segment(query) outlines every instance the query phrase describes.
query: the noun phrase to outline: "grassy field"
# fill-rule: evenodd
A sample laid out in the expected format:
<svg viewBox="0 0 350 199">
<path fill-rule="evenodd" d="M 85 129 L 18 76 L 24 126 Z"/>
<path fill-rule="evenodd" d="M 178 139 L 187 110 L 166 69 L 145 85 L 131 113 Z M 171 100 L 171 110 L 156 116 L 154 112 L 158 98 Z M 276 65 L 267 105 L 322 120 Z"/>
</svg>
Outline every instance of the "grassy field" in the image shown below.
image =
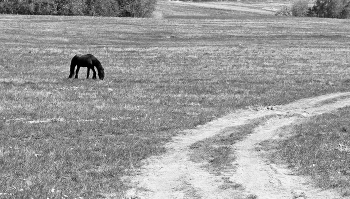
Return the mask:
<svg viewBox="0 0 350 199">
<path fill-rule="evenodd" d="M 281 160 L 302 175 L 311 176 L 315 183 L 320 187 L 326 189 L 335 188 L 339 190 L 342 196 L 350 196 L 350 143 L 349 126 L 350 108 L 344 108 L 339 111 L 315 117 L 305 123 L 295 125 L 291 127 L 293 136 L 286 140 L 276 143 L 276 150 L 271 159 L 277 161 Z"/>
<path fill-rule="evenodd" d="M 0 69 L 0 90 L 1 96 L 0 111 L 0 198 L 101 198 L 113 193 L 122 194 L 126 187 L 120 177 L 132 173 L 146 157 L 164 152 L 163 144 L 183 129 L 193 128 L 238 108 L 282 104 L 301 98 L 332 92 L 349 90 L 349 62 L 350 57 L 349 22 L 345 20 L 277 17 L 272 16 L 254 15 L 247 13 L 187 7 L 175 4 L 160 3 L 157 19 L 100 18 L 96 17 L 18 16 L 2 15 L 0 19 Z M 80 80 L 68 80 L 70 59 L 77 53 L 92 53 L 104 64 L 106 76 L 104 81 L 85 79 L 85 69 L 80 70 Z"/>
</svg>

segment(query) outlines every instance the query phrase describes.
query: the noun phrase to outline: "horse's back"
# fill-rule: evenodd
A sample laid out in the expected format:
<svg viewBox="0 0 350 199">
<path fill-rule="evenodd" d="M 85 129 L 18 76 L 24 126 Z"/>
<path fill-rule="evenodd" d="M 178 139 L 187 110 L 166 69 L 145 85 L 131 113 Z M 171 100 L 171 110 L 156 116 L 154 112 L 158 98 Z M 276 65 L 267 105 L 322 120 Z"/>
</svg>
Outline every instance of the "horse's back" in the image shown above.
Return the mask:
<svg viewBox="0 0 350 199">
<path fill-rule="evenodd" d="M 93 64 L 93 60 L 96 59 L 93 55 L 89 54 L 85 54 L 87 55 L 75 55 L 73 59 L 75 58 L 77 63 L 77 65 L 79 65 L 83 67 L 85 67 L 92 66 Z"/>
<path fill-rule="evenodd" d="M 100 62 L 94 55 L 90 54 L 80 55 L 78 54 L 73 57 L 72 62 L 73 62 L 77 65 L 81 67 L 89 67 L 96 66 L 98 69 L 103 70 L 103 68 Z"/>
</svg>

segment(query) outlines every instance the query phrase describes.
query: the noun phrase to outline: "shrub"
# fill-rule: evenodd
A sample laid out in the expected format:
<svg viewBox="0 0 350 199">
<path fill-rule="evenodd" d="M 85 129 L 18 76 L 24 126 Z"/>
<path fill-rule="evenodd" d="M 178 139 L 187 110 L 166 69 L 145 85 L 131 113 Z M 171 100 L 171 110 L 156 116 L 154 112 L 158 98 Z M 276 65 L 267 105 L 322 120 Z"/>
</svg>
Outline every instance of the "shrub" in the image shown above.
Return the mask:
<svg viewBox="0 0 350 199">
<path fill-rule="evenodd" d="M 156 0 L 118 0 L 121 10 L 121 12 L 120 16 L 129 17 L 151 17 L 153 11 L 155 10 Z"/>
<path fill-rule="evenodd" d="M 298 0 L 294 2 L 291 9 L 292 15 L 298 17 L 304 17 L 308 15 L 309 8 L 308 7 L 308 0 Z"/>
<path fill-rule="evenodd" d="M 277 16 L 292 16 L 292 12 L 290 7 L 286 6 L 284 6 L 274 14 Z"/>
</svg>

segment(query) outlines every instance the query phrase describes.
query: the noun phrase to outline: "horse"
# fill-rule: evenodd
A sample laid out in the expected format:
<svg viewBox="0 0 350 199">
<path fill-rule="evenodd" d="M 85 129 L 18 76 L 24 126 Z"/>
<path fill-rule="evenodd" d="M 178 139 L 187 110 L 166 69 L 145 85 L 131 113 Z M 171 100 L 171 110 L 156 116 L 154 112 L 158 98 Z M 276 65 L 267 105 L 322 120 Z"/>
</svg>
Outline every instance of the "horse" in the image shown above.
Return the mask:
<svg viewBox="0 0 350 199">
<path fill-rule="evenodd" d="M 93 79 L 96 79 L 96 72 L 94 68 L 95 66 L 96 68 L 98 73 L 99 79 L 103 80 L 104 78 L 104 69 L 101 64 L 99 60 L 94 56 L 91 54 L 87 54 L 85 55 L 76 55 L 72 58 L 70 68 L 70 73 L 69 78 L 72 78 L 74 74 L 75 66 L 77 66 L 77 68 L 75 74 L 75 78 L 78 78 L 78 75 L 80 67 L 87 67 L 87 79 L 89 78 L 90 70 L 94 71 L 93 72 Z"/>
</svg>

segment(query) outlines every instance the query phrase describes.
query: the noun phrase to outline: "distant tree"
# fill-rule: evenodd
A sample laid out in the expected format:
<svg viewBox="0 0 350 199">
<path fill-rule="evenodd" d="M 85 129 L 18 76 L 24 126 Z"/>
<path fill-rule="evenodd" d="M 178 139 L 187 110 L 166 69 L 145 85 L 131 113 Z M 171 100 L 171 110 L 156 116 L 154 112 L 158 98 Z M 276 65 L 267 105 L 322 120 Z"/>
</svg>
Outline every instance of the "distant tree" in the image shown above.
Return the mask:
<svg viewBox="0 0 350 199">
<path fill-rule="evenodd" d="M 56 0 L 54 1 L 57 7 L 57 14 L 60 15 L 69 15 L 69 5 L 68 7 L 69 0 Z"/>
<path fill-rule="evenodd" d="M 312 13 L 314 13 L 314 15 L 318 17 L 333 18 L 349 18 L 350 8 L 349 6 L 350 0 L 316 0 L 315 4 L 311 10 Z"/>
<path fill-rule="evenodd" d="M 34 3 L 34 14 L 41 15 L 53 15 L 57 14 L 57 6 L 53 0 L 36 0 L 32 3 Z"/>
<path fill-rule="evenodd" d="M 68 4 L 66 5 L 68 5 L 68 9 L 69 11 L 68 15 L 85 15 L 85 10 L 86 10 L 85 6 L 86 8 L 85 0 L 70 0 Z"/>
<path fill-rule="evenodd" d="M 119 11 L 119 6 L 117 1 L 113 0 L 95 0 L 93 4 L 93 11 L 94 15 L 105 16 L 119 16 L 120 12 Z"/>
<path fill-rule="evenodd" d="M 28 0 L 22 0 L 20 1 L 13 1 L 12 3 L 12 7 L 13 13 L 24 14 L 34 14 L 34 4 L 32 4 L 32 2 Z"/>
<path fill-rule="evenodd" d="M 12 14 L 11 6 L 7 3 L 9 2 L 0 2 L 0 13 L 5 13 Z"/>
</svg>

